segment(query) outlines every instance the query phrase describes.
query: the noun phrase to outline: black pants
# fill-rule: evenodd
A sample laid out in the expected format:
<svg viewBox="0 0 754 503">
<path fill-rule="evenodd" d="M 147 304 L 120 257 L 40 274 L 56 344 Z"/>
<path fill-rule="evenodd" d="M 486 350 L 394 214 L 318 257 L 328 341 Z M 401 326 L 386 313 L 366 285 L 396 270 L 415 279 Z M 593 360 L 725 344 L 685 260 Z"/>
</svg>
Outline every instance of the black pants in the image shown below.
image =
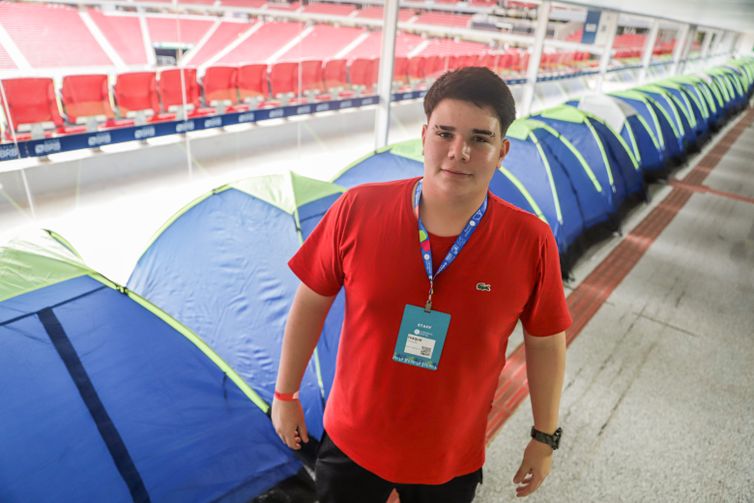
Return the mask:
<svg viewBox="0 0 754 503">
<path fill-rule="evenodd" d="M 316 490 L 319 503 L 385 503 L 393 489 L 397 490 L 401 503 L 470 503 L 474 498 L 477 485 L 482 482 L 482 468 L 470 474 L 457 477 L 442 485 L 406 484 L 396 484 L 383 479 L 356 464 L 331 441 L 325 433 L 321 444 L 315 468 Z"/>
</svg>

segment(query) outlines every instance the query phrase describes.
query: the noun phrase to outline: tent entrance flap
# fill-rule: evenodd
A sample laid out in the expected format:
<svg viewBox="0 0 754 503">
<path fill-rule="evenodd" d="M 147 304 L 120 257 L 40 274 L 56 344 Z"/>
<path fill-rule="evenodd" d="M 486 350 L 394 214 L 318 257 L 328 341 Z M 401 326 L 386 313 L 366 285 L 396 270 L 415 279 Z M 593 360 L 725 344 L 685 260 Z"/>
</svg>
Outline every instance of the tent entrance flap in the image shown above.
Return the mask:
<svg viewBox="0 0 754 503">
<path fill-rule="evenodd" d="M 149 503 L 150 499 L 142 479 L 119 433 L 115 427 L 88 375 L 76 351 L 57 317 L 51 308 L 45 308 L 37 313 L 40 320 L 52 343 L 62 360 L 94 421 L 101 436 L 119 472 L 127 486 L 134 502 L 143 503 Z"/>
</svg>

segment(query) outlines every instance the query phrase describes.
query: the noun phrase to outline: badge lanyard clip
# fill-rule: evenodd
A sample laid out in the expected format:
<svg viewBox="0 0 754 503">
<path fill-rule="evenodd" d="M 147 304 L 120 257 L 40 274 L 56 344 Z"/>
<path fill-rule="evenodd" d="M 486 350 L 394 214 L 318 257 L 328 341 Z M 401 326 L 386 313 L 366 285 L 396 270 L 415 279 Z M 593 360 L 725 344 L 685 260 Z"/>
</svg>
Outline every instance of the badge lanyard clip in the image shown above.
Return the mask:
<svg viewBox="0 0 754 503">
<path fill-rule="evenodd" d="M 433 283 L 433 279 L 430 279 L 430 283 L 428 295 L 428 298 L 425 304 L 425 309 L 424 307 L 425 312 L 430 313 L 432 308 Z"/>
</svg>

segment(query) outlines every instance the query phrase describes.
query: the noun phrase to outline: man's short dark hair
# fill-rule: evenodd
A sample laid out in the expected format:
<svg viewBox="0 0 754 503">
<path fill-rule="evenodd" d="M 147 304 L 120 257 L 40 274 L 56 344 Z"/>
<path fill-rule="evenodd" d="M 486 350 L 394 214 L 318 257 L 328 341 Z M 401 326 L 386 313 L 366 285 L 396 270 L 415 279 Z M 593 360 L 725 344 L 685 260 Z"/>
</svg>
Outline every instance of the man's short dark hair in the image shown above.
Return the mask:
<svg viewBox="0 0 754 503">
<path fill-rule="evenodd" d="M 424 110 L 428 121 L 432 112 L 443 99 L 452 99 L 470 102 L 481 108 L 488 107 L 492 109 L 498 117 L 502 136 L 506 134 L 508 128 L 515 119 L 515 103 L 509 88 L 499 76 L 486 67 L 465 67 L 445 73 L 434 82 L 424 98 Z"/>
</svg>

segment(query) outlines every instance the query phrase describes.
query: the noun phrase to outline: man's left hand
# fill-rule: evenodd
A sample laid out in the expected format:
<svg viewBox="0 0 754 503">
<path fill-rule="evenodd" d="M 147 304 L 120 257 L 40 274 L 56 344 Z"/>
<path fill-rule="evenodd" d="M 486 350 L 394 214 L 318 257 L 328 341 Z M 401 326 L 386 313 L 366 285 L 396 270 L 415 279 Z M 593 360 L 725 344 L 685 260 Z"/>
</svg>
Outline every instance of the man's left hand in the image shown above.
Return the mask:
<svg viewBox="0 0 754 503">
<path fill-rule="evenodd" d="M 553 452 L 552 448 L 545 444 L 536 440 L 531 439 L 524 453 L 522 462 L 518 470 L 513 479 L 513 483 L 518 484 L 516 488 L 516 493 L 517 497 L 522 497 L 527 496 L 537 490 L 540 485 L 549 474 L 552 466 L 552 456 Z"/>
</svg>

